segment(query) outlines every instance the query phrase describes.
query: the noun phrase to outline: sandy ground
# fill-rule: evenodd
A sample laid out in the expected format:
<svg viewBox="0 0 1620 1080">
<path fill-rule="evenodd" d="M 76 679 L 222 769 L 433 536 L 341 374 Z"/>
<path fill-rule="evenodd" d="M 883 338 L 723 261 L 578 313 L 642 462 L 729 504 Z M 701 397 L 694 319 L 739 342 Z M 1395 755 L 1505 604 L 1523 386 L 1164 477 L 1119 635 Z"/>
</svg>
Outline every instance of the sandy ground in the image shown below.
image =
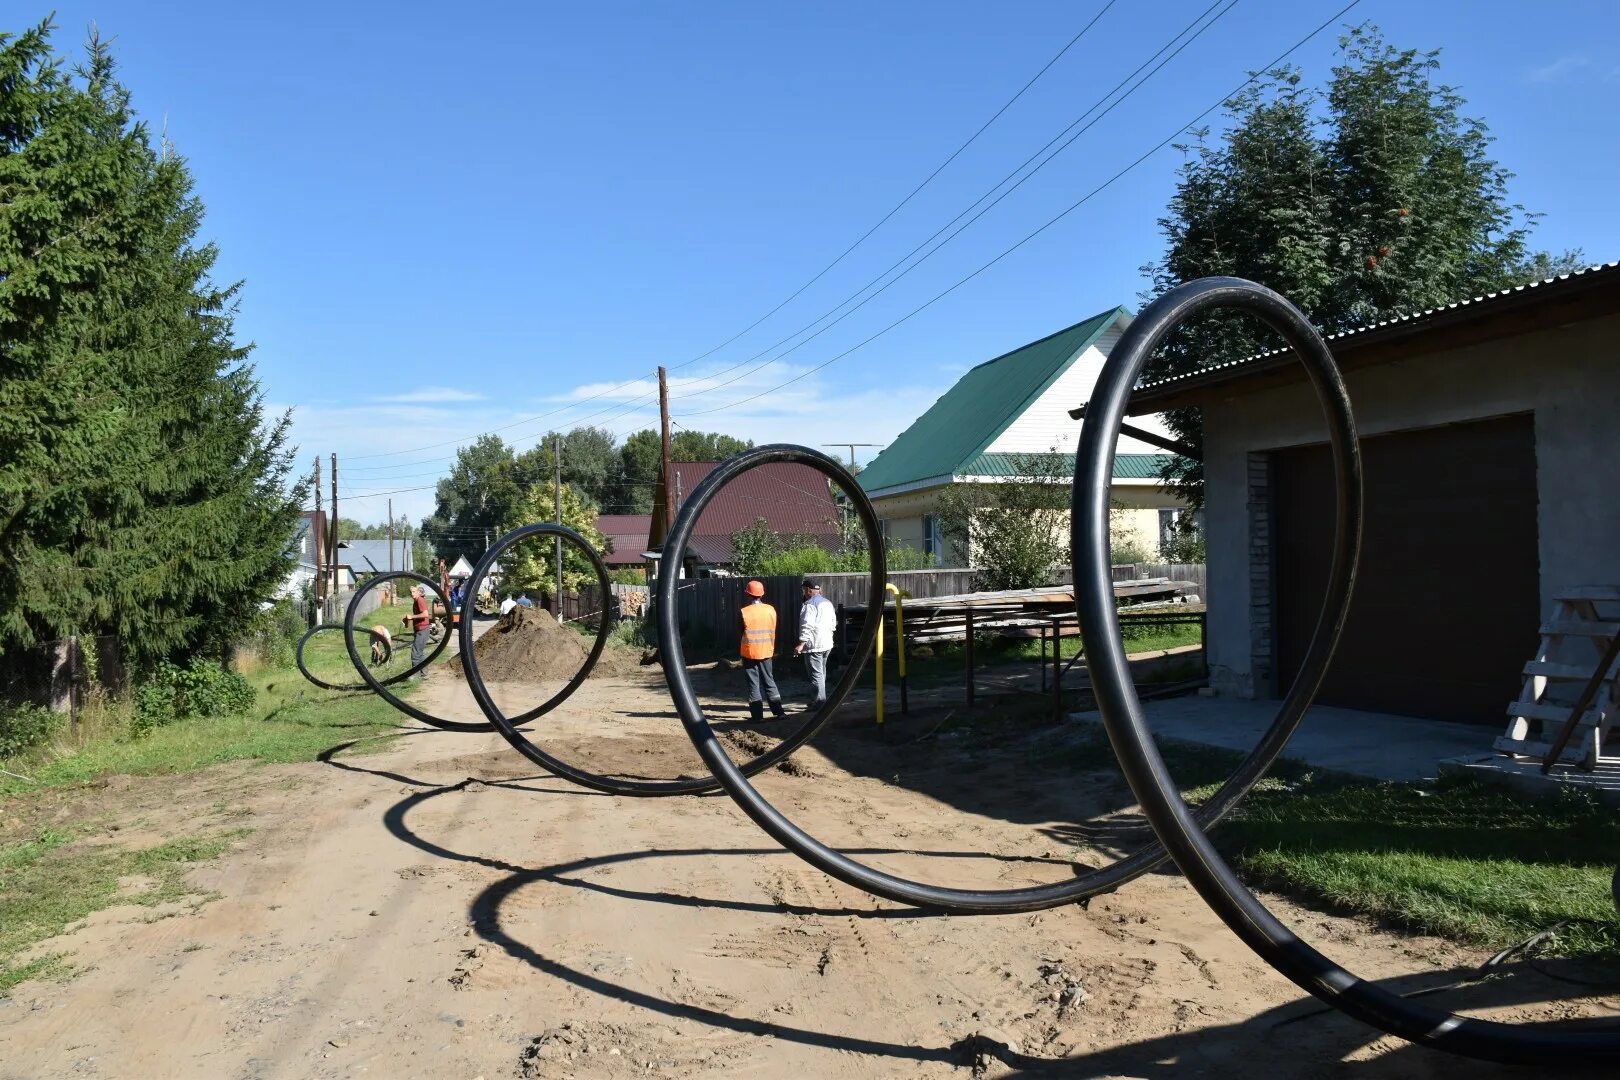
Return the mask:
<svg viewBox="0 0 1620 1080">
<path fill-rule="evenodd" d="M 935 917 L 900 908 L 832 881 L 776 848 L 726 797 L 608 798 L 538 775 L 497 736 L 420 731 L 381 754 L 332 753 L 330 762 L 278 767 L 226 766 L 182 778 L 118 779 L 103 790 L 33 809 L 36 814 L 106 819 L 116 841 L 143 847 L 166 835 L 246 826 L 230 852 L 190 874 L 208 903 L 107 909 L 44 948 L 68 951 L 80 973 L 70 981 L 24 983 L 0 1009 L 0 1077 L 294 1077 L 1079 1076 L 1441 1077 L 1531 1075 L 1467 1063 L 1400 1043 L 1332 1014 L 1278 1026 L 1315 1005 L 1238 943 L 1177 876 L 1160 873 L 1082 907 L 998 918 Z M 1057 879 L 1141 837 L 1114 778 L 1092 773 L 1037 787 L 1021 779 L 1018 767 L 1076 733 L 1055 727 L 981 746 L 962 739 L 913 741 L 901 727 L 886 737 L 835 730 L 759 781 L 763 792 L 814 834 L 887 867 L 953 883 L 1004 886 Z M 568 706 L 540 722 L 536 733 L 586 766 L 668 777 L 697 767 L 656 674 L 590 682 Z M 1447 982 L 1483 960 L 1481 953 L 1275 902 L 1283 917 L 1361 974 L 1405 990 Z M 1529 971 L 1429 1000 L 1505 1018 L 1543 1020 L 1620 1013 L 1620 1000 L 1570 1002 L 1570 988 Z M 475 720 L 463 683 L 435 674 L 423 691 L 432 708 Z"/>
</svg>

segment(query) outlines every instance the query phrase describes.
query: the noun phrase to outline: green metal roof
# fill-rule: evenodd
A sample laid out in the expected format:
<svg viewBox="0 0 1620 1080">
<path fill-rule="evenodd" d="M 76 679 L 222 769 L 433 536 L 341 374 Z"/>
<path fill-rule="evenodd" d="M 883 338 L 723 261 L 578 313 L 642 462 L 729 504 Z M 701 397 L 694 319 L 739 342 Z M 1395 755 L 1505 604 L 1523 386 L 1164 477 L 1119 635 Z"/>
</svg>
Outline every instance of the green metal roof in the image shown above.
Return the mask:
<svg viewBox="0 0 1620 1080">
<path fill-rule="evenodd" d="M 860 473 L 858 479 L 867 492 L 904 485 L 936 476 L 962 474 L 964 464 L 981 454 L 1119 315 L 1130 315 L 1126 309 L 1117 307 L 972 368 Z"/>
<path fill-rule="evenodd" d="M 1024 454 L 996 452 L 979 454 L 956 470 L 955 475 L 982 477 L 1015 477 L 1024 474 L 1019 465 L 1031 458 L 1040 458 L 1053 475 L 1071 475 L 1074 458 L 1072 454 Z M 1114 479 L 1158 479 L 1162 465 L 1172 454 L 1121 453 L 1116 455 L 1112 474 Z"/>
</svg>

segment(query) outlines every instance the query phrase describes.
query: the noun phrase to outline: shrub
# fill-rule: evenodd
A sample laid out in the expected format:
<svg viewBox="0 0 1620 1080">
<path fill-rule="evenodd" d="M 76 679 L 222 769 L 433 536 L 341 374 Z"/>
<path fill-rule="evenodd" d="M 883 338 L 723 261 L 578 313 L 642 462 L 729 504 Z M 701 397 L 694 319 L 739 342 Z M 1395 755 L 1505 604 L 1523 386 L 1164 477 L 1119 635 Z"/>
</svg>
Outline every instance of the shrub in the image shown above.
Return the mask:
<svg viewBox="0 0 1620 1080">
<path fill-rule="evenodd" d="M 240 674 L 226 670 L 214 660 L 193 660 L 186 669 L 164 661 L 137 690 L 133 734 L 143 735 L 158 727 L 175 721 L 198 717 L 240 714 L 251 708 L 255 697 L 254 689 Z"/>
<path fill-rule="evenodd" d="M 610 582 L 617 584 L 630 585 L 644 585 L 648 584 L 646 573 L 643 568 L 631 567 L 621 567 L 610 570 L 609 577 Z"/>
<path fill-rule="evenodd" d="M 297 641 L 307 629 L 306 621 L 290 598 L 282 598 L 256 612 L 248 622 L 241 637 L 235 644 L 255 651 L 266 666 L 277 668 L 292 667 Z"/>
<path fill-rule="evenodd" d="M 657 627 L 649 617 L 641 619 L 623 619 L 616 624 L 610 634 L 610 640 L 619 645 L 632 648 L 647 648 L 655 645 L 657 640 Z"/>
<path fill-rule="evenodd" d="M 0 759 L 12 757 L 41 744 L 49 739 L 61 729 L 65 719 L 63 715 L 33 704 L 25 703 L 16 705 L 0 705 Z"/>
</svg>

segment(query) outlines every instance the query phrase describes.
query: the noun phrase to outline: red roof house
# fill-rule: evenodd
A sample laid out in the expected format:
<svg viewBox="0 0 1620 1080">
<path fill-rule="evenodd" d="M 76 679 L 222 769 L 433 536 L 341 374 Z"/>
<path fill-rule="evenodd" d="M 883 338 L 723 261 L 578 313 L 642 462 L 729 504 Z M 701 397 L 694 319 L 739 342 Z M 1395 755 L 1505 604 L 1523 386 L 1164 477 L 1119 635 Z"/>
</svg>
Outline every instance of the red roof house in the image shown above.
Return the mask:
<svg viewBox="0 0 1620 1080">
<path fill-rule="evenodd" d="M 645 561 L 642 555 L 648 548 L 651 515 L 599 515 L 595 523 L 596 529 L 607 537 L 612 550 L 603 555 L 604 563 L 610 567 L 641 566 Z"/>
<path fill-rule="evenodd" d="M 789 462 L 773 462 L 755 468 L 728 482 L 700 516 L 688 546 L 686 563 L 722 567 L 734 562 L 731 535 L 761 519 L 781 538 L 804 537 L 829 550 L 836 550 L 840 543 L 839 510 L 827 478 L 811 467 Z M 719 462 L 672 462 L 670 487 L 677 513 L 693 490 L 718 466 Z M 662 487 L 656 490 L 649 540 L 654 549 L 661 547 L 666 533 Z"/>
</svg>

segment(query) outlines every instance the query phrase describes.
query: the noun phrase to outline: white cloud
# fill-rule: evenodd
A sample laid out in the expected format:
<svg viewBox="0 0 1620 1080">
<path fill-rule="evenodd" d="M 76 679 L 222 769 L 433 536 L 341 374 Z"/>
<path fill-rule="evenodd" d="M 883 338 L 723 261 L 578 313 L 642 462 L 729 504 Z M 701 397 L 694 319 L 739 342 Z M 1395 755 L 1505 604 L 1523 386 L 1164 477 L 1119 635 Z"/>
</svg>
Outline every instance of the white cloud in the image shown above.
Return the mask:
<svg viewBox="0 0 1620 1080">
<path fill-rule="evenodd" d="M 1588 57 L 1580 55 L 1568 55 L 1557 59 L 1547 64 L 1530 70 L 1526 75 L 1526 81 L 1531 83 L 1546 84 L 1565 82 L 1583 69 L 1591 65 L 1591 61 Z"/>
<path fill-rule="evenodd" d="M 388 403 L 439 403 L 468 402 L 484 400 L 484 395 L 463 389 L 452 387 L 428 386 L 400 394 L 381 397 L 377 400 Z"/>
<path fill-rule="evenodd" d="M 454 460 L 456 449 L 489 430 L 523 449 L 550 430 L 565 430 L 582 424 L 603 427 L 621 440 L 635 431 L 658 427 L 657 382 L 642 380 L 625 388 L 611 382 L 581 384 L 546 400 L 566 403 L 535 412 L 528 408 L 466 407 L 462 398 L 429 398 L 431 387 L 385 399 L 353 403 L 320 402 L 295 406 L 292 438 L 299 446 L 299 471 L 305 476 L 318 453 L 325 485 L 331 452 L 339 454 L 340 508 L 346 516 L 381 522 L 391 496 L 395 513 L 421 519 L 434 509 L 434 485 Z M 758 363 L 731 368 L 722 364 L 671 378 L 671 413 L 678 428 L 719 432 L 760 443 L 791 442 L 826 449 L 843 459 L 848 451 L 828 445 L 840 440 L 887 445 L 956 381 L 953 374 L 937 373 L 924 383 L 850 390 L 842 368 L 806 374 L 807 368 L 780 362 L 762 366 Z M 877 448 L 861 448 L 858 457 L 864 465 L 877 453 Z M 800 380 L 780 389 L 773 388 L 801 374 Z"/>
</svg>

